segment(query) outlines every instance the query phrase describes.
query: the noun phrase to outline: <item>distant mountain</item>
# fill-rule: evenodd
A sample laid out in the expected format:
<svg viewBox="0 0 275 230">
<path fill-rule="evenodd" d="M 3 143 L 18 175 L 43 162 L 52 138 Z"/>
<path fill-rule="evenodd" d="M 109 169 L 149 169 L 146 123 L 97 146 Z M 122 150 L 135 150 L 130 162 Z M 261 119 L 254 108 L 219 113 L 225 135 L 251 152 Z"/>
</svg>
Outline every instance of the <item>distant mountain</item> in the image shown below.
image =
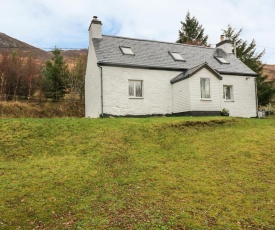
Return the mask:
<svg viewBox="0 0 275 230">
<path fill-rule="evenodd" d="M 62 50 L 61 53 L 63 56 L 66 62 L 68 63 L 69 67 L 70 67 L 75 64 L 78 58 L 83 55 L 83 56 L 87 56 L 88 54 L 88 49 L 81 49 L 79 50 Z"/>
<path fill-rule="evenodd" d="M 30 45 L 24 42 L 18 40 L 7 35 L 3 33 L 0 33 L 0 54 L 7 51 L 11 51 L 15 49 L 17 49 L 21 51 L 25 54 L 32 53 L 36 59 L 37 59 L 42 62 L 43 62 L 51 58 L 51 54 L 45 51 Z"/>
<path fill-rule="evenodd" d="M 7 51 L 11 51 L 14 49 L 19 50 L 25 54 L 31 53 L 38 62 L 43 63 L 46 61 L 51 59 L 52 55 L 51 51 L 46 51 L 33 46 L 21 41 L 11 37 L 3 33 L 0 33 L 0 55 Z M 60 53 L 63 55 L 69 66 L 72 66 L 80 55 L 86 55 L 86 57 L 88 53 L 88 49 L 83 49 L 79 50 L 65 50 Z"/>
<path fill-rule="evenodd" d="M 275 81 L 275 69 L 275 65 L 270 65 L 266 64 L 265 66 L 264 64 L 263 71 L 264 75 L 268 75 L 268 79 L 267 80 L 271 81 Z M 274 88 L 275 86 L 275 82 L 273 84 Z"/>
</svg>

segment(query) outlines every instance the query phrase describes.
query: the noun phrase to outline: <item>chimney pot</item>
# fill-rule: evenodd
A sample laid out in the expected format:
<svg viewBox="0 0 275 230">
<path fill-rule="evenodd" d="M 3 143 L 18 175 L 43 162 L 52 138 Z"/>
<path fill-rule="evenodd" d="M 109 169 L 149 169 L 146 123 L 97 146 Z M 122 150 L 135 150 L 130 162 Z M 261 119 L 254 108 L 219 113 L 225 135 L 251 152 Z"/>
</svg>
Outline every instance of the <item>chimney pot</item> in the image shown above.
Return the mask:
<svg viewBox="0 0 275 230">
<path fill-rule="evenodd" d="M 221 42 L 222 41 L 224 41 L 224 37 L 226 36 L 222 35 L 220 37 Z"/>
</svg>

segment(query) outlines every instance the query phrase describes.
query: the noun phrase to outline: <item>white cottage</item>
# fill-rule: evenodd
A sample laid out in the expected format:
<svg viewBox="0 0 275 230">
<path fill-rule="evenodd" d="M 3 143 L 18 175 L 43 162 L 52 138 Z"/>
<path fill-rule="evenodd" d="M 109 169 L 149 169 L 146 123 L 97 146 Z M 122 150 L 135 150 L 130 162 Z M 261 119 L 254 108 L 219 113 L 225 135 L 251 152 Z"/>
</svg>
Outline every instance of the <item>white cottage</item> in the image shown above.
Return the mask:
<svg viewBox="0 0 275 230">
<path fill-rule="evenodd" d="M 101 29 L 102 23 L 94 16 L 89 29 L 90 37 L 88 59 L 85 83 L 85 116 L 95 118 L 109 116 L 138 116 L 161 115 L 220 115 L 223 109 L 229 110 L 230 116 L 243 117 L 257 117 L 256 74 L 239 60 L 233 53 L 233 48 L 231 42 L 224 39 L 214 48 L 156 41 L 101 35 Z"/>
</svg>

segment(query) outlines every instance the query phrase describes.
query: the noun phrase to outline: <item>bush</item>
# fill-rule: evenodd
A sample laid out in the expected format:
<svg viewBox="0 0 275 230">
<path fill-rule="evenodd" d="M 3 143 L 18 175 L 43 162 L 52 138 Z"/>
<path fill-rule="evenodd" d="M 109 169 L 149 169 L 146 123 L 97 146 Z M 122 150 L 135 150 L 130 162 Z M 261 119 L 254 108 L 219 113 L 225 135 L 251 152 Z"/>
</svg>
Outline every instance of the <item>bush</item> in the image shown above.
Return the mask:
<svg viewBox="0 0 275 230">
<path fill-rule="evenodd" d="M 84 110 L 85 106 L 83 100 L 66 100 L 59 102 L 41 102 L 37 103 L 31 102 L 0 102 L 0 117 L 13 118 L 42 118 L 65 117 L 84 117 Z"/>
</svg>

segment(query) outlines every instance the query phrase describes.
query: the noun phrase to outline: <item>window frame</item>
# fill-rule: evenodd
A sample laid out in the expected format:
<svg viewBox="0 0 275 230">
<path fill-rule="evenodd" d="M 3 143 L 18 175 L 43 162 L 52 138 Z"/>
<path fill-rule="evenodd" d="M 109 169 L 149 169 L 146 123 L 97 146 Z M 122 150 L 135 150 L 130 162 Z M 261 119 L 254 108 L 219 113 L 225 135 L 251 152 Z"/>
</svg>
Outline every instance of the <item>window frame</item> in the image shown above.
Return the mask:
<svg viewBox="0 0 275 230">
<path fill-rule="evenodd" d="M 135 56 L 135 54 L 132 49 L 131 47 L 123 46 L 119 46 L 120 49 L 123 55 L 128 55 Z M 133 53 L 126 53 L 124 49 L 131 49 L 129 50 Z"/>
<path fill-rule="evenodd" d="M 204 78 L 200 78 L 200 96 L 201 100 L 211 100 L 211 79 L 208 77 L 202 77 Z M 203 79 L 207 79 L 209 82 L 209 97 L 203 97 L 202 92 L 202 81 Z"/>
<path fill-rule="evenodd" d="M 223 100 L 226 101 L 232 101 L 230 102 L 234 101 L 234 96 L 233 85 L 223 85 Z M 225 89 L 228 88 L 230 89 L 230 96 L 231 96 L 229 100 L 228 98 L 227 100 L 226 95 L 225 91 L 226 93 Z"/>
<path fill-rule="evenodd" d="M 144 89 L 143 80 L 129 79 L 128 80 L 128 95 L 129 99 L 143 99 L 144 97 L 144 92 L 143 87 Z M 136 83 L 138 83 L 136 82 L 141 83 L 141 96 L 137 96 Z M 133 82 L 134 84 L 134 94 L 133 96 L 131 95 L 130 94 L 130 82 Z"/>
<path fill-rule="evenodd" d="M 177 61 L 186 62 L 186 60 L 184 60 L 182 56 L 179 52 L 175 52 L 169 51 L 169 53 L 174 60 Z M 182 59 L 178 59 L 174 54 L 178 54 L 181 58 Z"/>
<path fill-rule="evenodd" d="M 228 62 L 225 58 L 216 56 L 215 57 L 218 61 L 219 63 L 224 64 L 230 64 L 230 62 Z"/>
</svg>

